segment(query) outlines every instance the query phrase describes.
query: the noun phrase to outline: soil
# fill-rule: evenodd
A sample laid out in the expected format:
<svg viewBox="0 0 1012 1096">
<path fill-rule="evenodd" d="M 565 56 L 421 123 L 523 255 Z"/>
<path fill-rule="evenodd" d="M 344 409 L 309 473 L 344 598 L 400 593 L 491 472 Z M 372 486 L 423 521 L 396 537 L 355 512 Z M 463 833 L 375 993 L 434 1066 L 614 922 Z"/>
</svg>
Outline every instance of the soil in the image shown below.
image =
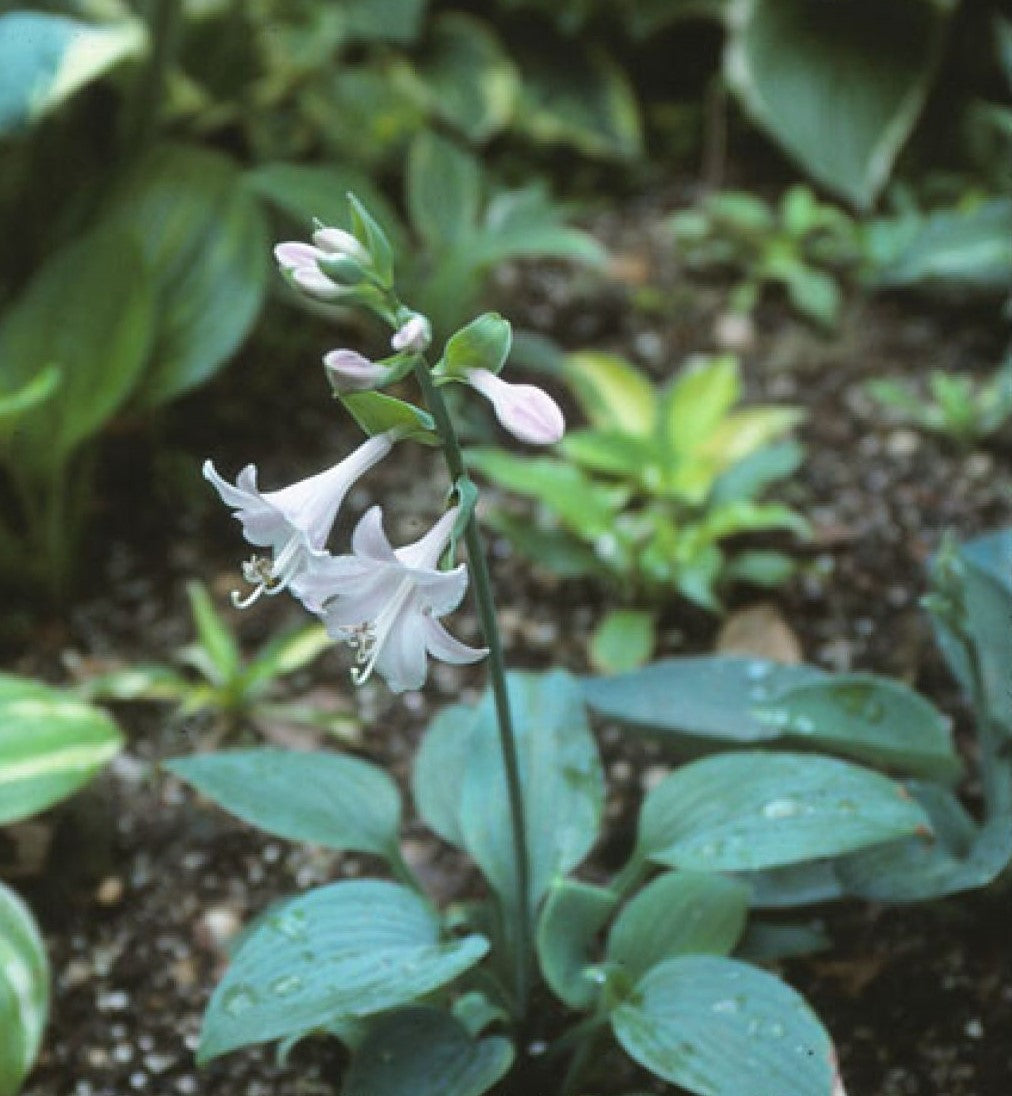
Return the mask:
<svg viewBox="0 0 1012 1096">
<path fill-rule="evenodd" d="M 618 256 L 611 281 L 543 263 L 501 272 L 491 297 L 519 325 L 551 335 L 566 346 L 619 350 L 661 378 L 690 353 L 730 347 L 741 354 L 749 397 L 804 406 L 806 465 L 780 495 L 811 517 L 817 530 L 796 579 L 776 594 L 736 591 L 730 610 L 768 601 L 796 638 L 806 659 L 832 669 L 864 668 L 903 677 L 956 717 L 960 743 L 966 744 L 966 711 L 936 652 L 917 602 L 924 589 L 924 563 L 947 528 L 964 536 L 1009 523 L 1012 464 L 1008 435 L 968 453 L 889 420 L 863 393 L 862 382 L 876 376 L 922 377 L 931 369 L 991 372 L 1003 350 L 996 309 L 942 308 L 919 301 L 850 296 L 838 336 L 827 339 L 793 317 L 774 296 L 746 326 L 722 313 L 726 285 L 688 280 L 664 234 L 661 219 L 680 196 L 644 199 L 592 225 Z M 223 965 L 227 938 L 273 899 L 325 881 L 376 871 L 369 859 L 295 846 L 258 834 L 194 798 L 156 768 L 163 758 L 211 747 L 220 736 L 211 719 L 175 717 L 164 707 L 134 704 L 116 708 L 129 746 L 89 790 L 46 818 L 34 837 L 52 840 L 45 868 L 15 879 L 41 918 L 54 970 L 54 1002 L 45 1047 L 24 1096 L 189 1096 L 309 1096 L 334 1092 L 343 1061 L 337 1044 L 309 1040 L 279 1066 L 268 1048 L 235 1053 L 198 1072 L 193 1061 L 201 1013 Z M 126 426 L 107 455 L 93 590 L 65 617 L 43 621 L 8 668 L 57 680 L 118 661 L 169 660 L 191 632 L 183 587 L 193 575 L 204 579 L 250 649 L 300 614 L 281 598 L 238 616 L 226 604 L 243 548 L 235 527 L 197 479 L 198 462 L 209 453 L 224 472 L 257 460 L 265 484 L 281 483 L 323 465 L 355 441 L 327 399 L 313 362 L 328 339 L 276 305 L 270 309 L 271 332 L 214 384 L 178 407 L 166 434 L 154 439 Z M 903 910 L 857 903 L 818 911 L 835 943 L 832 950 L 782 967 L 787 979 L 809 998 L 833 1035 L 850 1096 L 1002 1096 L 1012 1085 L 1012 962 L 1007 888 Z M 586 670 L 586 636 L 605 605 L 593 586 L 557 580 L 496 542 L 491 553 L 510 665 Z M 360 715 L 364 730 L 357 751 L 389 768 L 403 785 L 425 721 L 444 704 L 477 695 L 482 670 L 434 665 L 425 691 L 396 700 L 378 683 L 353 692 L 336 650 L 286 683 L 292 694 L 316 687 Z M 444 483 L 434 456 L 387 462 L 350 501 L 360 511 L 375 496 L 390 502 L 397 536 L 415 533 L 438 506 Z M 642 789 L 664 763 L 655 749 L 601 728 L 615 837 L 592 858 L 606 867 L 629 835 Z M 466 865 L 413 822 L 407 825 L 404 855 L 440 896 L 465 893 L 476 884 Z M 676 603 L 666 613 L 658 655 L 712 650 L 720 622 Z M 587 1092 L 671 1091 L 631 1073 L 587 1086 Z M 465 609 L 453 624 L 464 640 L 476 639 L 476 624 Z M 0 865 L 19 862 L 12 848 L 0 845 Z M 247 727 L 233 741 L 256 739 Z"/>
</svg>

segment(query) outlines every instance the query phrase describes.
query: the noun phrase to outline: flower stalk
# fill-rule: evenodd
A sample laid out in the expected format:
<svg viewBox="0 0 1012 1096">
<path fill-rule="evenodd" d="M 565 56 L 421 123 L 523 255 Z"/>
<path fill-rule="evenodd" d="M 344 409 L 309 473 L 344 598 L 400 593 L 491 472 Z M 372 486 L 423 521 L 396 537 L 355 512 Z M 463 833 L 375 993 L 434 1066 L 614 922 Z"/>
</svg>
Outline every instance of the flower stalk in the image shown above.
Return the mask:
<svg viewBox="0 0 1012 1096">
<path fill-rule="evenodd" d="M 529 853 L 518 755 L 507 688 L 505 668 L 490 575 L 476 518 L 472 512 L 465 527 L 464 537 L 473 579 L 479 622 L 488 651 L 489 673 L 497 719 L 509 801 L 518 901 L 514 930 L 515 993 L 517 1015 L 522 1018 L 527 1009 L 532 951 Z M 449 473 L 455 483 L 467 475 L 456 431 L 441 394 L 431 378 L 427 364 L 420 356 L 415 363 L 415 375 L 428 409 L 436 423 Z"/>
</svg>

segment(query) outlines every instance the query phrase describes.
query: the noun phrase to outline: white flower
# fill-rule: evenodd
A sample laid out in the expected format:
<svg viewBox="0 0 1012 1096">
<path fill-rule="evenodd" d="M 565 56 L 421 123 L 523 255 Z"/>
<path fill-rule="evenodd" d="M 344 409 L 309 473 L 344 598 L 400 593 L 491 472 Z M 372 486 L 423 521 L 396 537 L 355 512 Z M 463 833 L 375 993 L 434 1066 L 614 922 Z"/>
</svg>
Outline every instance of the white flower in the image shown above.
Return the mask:
<svg viewBox="0 0 1012 1096">
<path fill-rule="evenodd" d="M 502 426 L 521 441 L 537 445 L 553 444 L 561 439 L 565 430 L 565 422 L 561 409 L 546 392 L 534 385 L 508 383 L 486 368 L 469 369 L 466 375 L 467 382 L 491 402 L 497 418 Z"/>
<path fill-rule="evenodd" d="M 334 390 L 339 393 L 374 389 L 381 386 L 389 377 L 391 372 L 390 367 L 374 362 L 353 350 L 347 349 L 335 349 L 324 355 L 323 362 L 327 376 Z"/>
<path fill-rule="evenodd" d="M 353 554 L 334 558 L 310 577 L 313 598 L 324 602 L 321 614 L 330 635 L 356 649 L 358 665 L 351 674 L 358 685 L 377 670 L 395 693 L 421 687 L 427 675 L 427 654 L 453 664 L 473 663 L 488 654 L 485 648 L 470 648 L 450 635 L 437 619 L 457 608 L 467 587 L 467 571 L 463 564 L 445 572 L 436 566 L 449 540 L 457 514 L 457 507 L 447 511 L 428 533 L 415 543 L 394 550 L 382 529 L 382 509 L 375 505 L 359 521 L 352 538 Z"/>
<path fill-rule="evenodd" d="M 319 266 L 320 261 L 338 258 L 346 258 L 367 266 L 371 261 L 370 255 L 354 236 L 342 229 L 324 226 L 313 233 L 313 245 L 298 241 L 290 241 L 279 244 L 274 248 L 274 255 L 279 265 L 301 289 L 313 296 L 325 300 L 332 300 L 343 296 L 347 289 L 329 277 Z"/>
<path fill-rule="evenodd" d="M 432 335 L 431 324 L 427 318 L 419 313 L 414 313 L 406 320 L 392 337 L 391 342 L 392 348 L 397 351 L 409 350 L 419 353 L 424 352 L 430 344 Z"/>
<path fill-rule="evenodd" d="M 280 490 L 265 492 L 258 490 L 256 466 L 249 464 L 240 472 L 234 486 L 218 474 L 210 460 L 204 462 L 203 473 L 242 524 L 245 538 L 253 545 L 272 549 L 273 558 L 254 556 L 243 565 L 243 575 L 255 588 L 243 599 L 237 591 L 232 593 L 233 603 L 240 608 L 246 608 L 264 594 L 273 595 L 288 587 L 302 599 L 301 584 L 310 572 L 331 559 L 324 546 L 345 496 L 355 481 L 389 452 L 398 435 L 395 430 L 369 438 L 346 458 L 329 469 Z M 310 600 L 305 603 L 312 609 L 319 607 Z"/>
</svg>

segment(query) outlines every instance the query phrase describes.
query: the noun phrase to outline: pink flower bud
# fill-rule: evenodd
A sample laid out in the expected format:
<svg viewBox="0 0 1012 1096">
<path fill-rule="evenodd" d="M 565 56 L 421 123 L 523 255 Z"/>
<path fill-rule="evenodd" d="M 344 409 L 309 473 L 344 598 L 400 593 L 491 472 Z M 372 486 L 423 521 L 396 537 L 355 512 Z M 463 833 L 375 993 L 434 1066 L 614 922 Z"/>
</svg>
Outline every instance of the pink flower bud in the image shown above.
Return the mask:
<svg viewBox="0 0 1012 1096">
<path fill-rule="evenodd" d="M 343 255 L 364 263 L 368 263 L 370 259 L 369 253 L 357 239 L 350 233 L 342 229 L 333 227 L 325 227 L 315 231 L 312 237 L 314 244 L 329 255 Z"/>
<path fill-rule="evenodd" d="M 344 295 L 345 290 L 330 279 L 317 267 L 298 267 L 291 271 L 291 278 L 305 293 L 322 300 L 334 300 Z"/>
<path fill-rule="evenodd" d="M 546 392 L 534 385 L 507 383 L 487 369 L 472 369 L 467 372 L 467 382 L 489 400 L 501 425 L 519 440 L 536 445 L 548 445 L 559 441 L 565 432 L 565 422 L 561 409 Z"/>
<path fill-rule="evenodd" d="M 399 351 L 407 350 L 421 353 L 428 347 L 431 341 L 431 324 L 425 316 L 415 313 L 406 321 L 392 337 L 391 344 L 394 350 Z"/>
<path fill-rule="evenodd" d="M 375 389 L 385 381 L 390 372 L 389 368 L 374 362 L 353 350 L 347 349 L 337 349 L 329 352 L 322 358 L 327 376 L 334 390 L 339 393 Z"/>
</svg>

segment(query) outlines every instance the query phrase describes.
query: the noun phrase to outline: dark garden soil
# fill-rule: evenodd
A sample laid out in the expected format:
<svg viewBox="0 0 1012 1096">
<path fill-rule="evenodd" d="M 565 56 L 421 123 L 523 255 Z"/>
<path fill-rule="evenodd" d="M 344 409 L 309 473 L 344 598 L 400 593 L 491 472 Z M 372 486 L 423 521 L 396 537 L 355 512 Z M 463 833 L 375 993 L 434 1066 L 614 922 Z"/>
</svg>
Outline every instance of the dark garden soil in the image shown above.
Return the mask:
<svg viewBox="0 0 1012 1096">
<path fill-rule="evenodd" d="M 655 198 L 595 224 L 618 256 L 612 283 L 548 266 L 505 271 L 492 299 L 519 324 L 553 335 L 567 346 L 620 350 L 662 378 L 689 353 L 731 347 L 742 356 L 750 398 L 801 404 L 809 415 L 802 432 L 809 459 L 782 495 L 814 519 L 816 538 L 800 548 L 801 573 L 778 595 L 739 590 L 730 608 L 772 603 L 746 643 L 781 654 L 793 631 L 805 658 L 832 669 L 869 668 L 911 681 L 956 717 L 959 740 L 966 743 L 965 710 L 935 651 L 917 601 L 924 588 L 924 563 L 946 528 L 967 535 L 1010 522 L 1012 451 L 1007 437 L 967 453 L 887 420 L 862 393 L 862 382 L 874 376 L 922 376 L 930 369 L 993 371 L 1003 349 L 996 309 L 942 308 L 904 300 L 851 300 L 838 338 L 826 339 L 796 320 L 775 299 L 761 307 L 751 328 L 720 313 L 724 287 L 687 281 L 657 225 L 668 204 Z M 296 1048 L 287 1067 L 275 1065 L 270 1050 L 236 1053 L 198 1072 L 193 1062 L 201 1011 L 223 966 L 226 941 L 241 923 L 279 895 L 374 869 L 368 861 L 268 839 L 214 810 L 156 769 L 164 757 L 211 747 L 219 732 L 208 720 L 178 720 L 156 706 L 132 705 L 116 710 L 130 744 L 100 781 L 61 810 L 0 840 L 0 859 L 41 917 L 56 976 L 52 1022 L 26 1096 L 189 1096 L 308 1096 L 333 1092 L 341 1067 L 341 1051 L 321 1042 Z M 108 460 L 94 589 L 66 620 L 43 623 L 9 667 L 59 680 L 109 663 L 167 658 L 190 637 L 183 582 L 195 574 L 207 580 L 224 612 L 243 548 L 236 528 L 193 473 L 206 454 L 228 473 L 255 459 L 268 486 L 316 469 L 350 446 L 354 437 L 327 400 L 314 361 L 327 336 L 298 336 L 294 350 L 252 353 L 178 411 L 175 424 L 159 444 L 126 429 Z M 821 956 L 786 963 L 783 974 L 811 1000 L 835 1038 L 850 1096 L 1001 1096 L 1012 1091 L 1012 917 L 1008 889 L 907 909 L 855 904 L 820 911 L 835 945 Z M 600 594 L 586 584 L 562 582 L 494 544 L 493 557 L 510 665 L 586 670 L 585 639 L 603 607 Z M 388 767 L 403 784 L 425 720 L 439 707 L 481 687 L 481 669 L 434 666 L 426 691 L 396 700 L 373 682 L 354 694 L 337 650 L 288 684 L 296 691 L 311 688 L 363 717 L 360 753 Z M 610 781 L 610 839 L 594 856 L 592 870 L 611 867 L 631 836 L 635 805 L 665 763 L 655 749 L 600 728 Z M 392 533 L 409 535 L 437 510 L 443 482 L 437 463 L 425 453 L 418 460 L 388 461 L 350 501 L 359 509 L 381 496 L 395 514 Z M 458 858 L 413 824 L 408 827 L 404 855 L 442 898 L 469 892 L 477 882 Z M 720 622 L 671 604 L 660 654 L 712 650 Z M 240 633 L 251 647 L 299 614 L 282 598 L 247 612 Z M 669 1091 L 631 1074 L 619 1078 L 604 1058 L 585 1092 Z M 474 621 L 461 612 L 454 626 L 465 641 L 476 638 Z M 279 302 L 270 310 L 273 325 L 296 326 Z M 43 872 L 30 846 L 52 839 Z"/>
</svg>

